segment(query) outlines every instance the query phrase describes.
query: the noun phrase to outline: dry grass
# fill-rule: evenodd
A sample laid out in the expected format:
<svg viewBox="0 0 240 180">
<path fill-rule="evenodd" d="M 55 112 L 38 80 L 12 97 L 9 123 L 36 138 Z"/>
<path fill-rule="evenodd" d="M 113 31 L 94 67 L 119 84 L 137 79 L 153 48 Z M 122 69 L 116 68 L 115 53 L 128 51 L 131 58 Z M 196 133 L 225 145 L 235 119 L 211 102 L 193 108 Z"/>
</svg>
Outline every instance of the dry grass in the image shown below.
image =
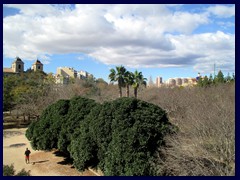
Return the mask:
<svg viewBox="0 0 240 180">
<path fill-rule="evenodd" d="M 164 149 L 159 150 L 158 161 L 156 163 L 159 167 L 159 174 L 170 175 L 216 175 L 221 176 L 230 175 L 235 175 L 235 84 L 222 84 L 222 85 L 206 88 L 178 89 L 156 89 L 158 88 L 147 89 L 141 93 L 141 99 L 154 103 L 167 110 L 171 122 L 179 127 L 179 133 L 173 136 L 167 137 L 168 147 Z M 162 156 L 165 156 L 164 160 L 161 160 Z"/>
<path fill-rule="evenodd" d="M 200 88 L 196 87 L 192 88 L 141 88 L 138 93 L 139 99 L 155 104 L 166 110 L 168 114 L 170 122 L 174 124 L 179 128 L 179 132 L 173 136 L 166 137 L 167 144 L 167 148 L 159 150 L 159 154 L 156 154 L 156 162 L 154 162 L 159 175 L 171 175 L 175 176 L 186 175 L 217 175 L 221 176 L 226 175 L 235 175 L 235 82 L 228 84 L 223 84 L 206 88 Z M 94 99 L 98 102 L 108 101 L 118 98 L 118 87 L 113 85 L 99 85 L 96 87 L 87 86 L 81 82 L 70 85 L 51 89 L 46 97 L 42 98 L 39 103 L 35 103 L 38 110 L 42 111 L 46 106 L 60 99 L 68 99 L 75 95 L 79 95 L 88 97 Z M 123 97 L 125 94 L 125 90 L 123 87 Z M 133 92 L 131 89 L 130 93 L 133 97 Z"/>
</svg>

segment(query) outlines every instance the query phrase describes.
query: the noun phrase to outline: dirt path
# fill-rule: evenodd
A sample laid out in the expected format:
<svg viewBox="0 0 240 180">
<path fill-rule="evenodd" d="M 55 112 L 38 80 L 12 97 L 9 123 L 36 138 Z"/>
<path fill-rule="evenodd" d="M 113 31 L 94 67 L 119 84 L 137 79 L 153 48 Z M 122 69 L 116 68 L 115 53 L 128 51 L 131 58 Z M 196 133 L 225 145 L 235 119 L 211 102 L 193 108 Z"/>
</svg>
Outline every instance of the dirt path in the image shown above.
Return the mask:
<svg viewBox="0 0 240 180">
<path fill-rule="evenodd" d="M 30 143 L 25 136 L 26 128 L 16 129 L 8 129 L 4 130 L 3 143 L 3 165 L 9 165 L 14 164 L 14 167 L 17 173 L 23 168 L 27 171 L 31 170 L 30 171 L 31 176 L 94 176 L 98 175 L 93 172 L 94 171 L 87 170 L 82 173 L 78 172 L 71 164 L 64 163 L 64 157 L 58 156 L 54 154 L 56 151 L 47 152 L 41 151 L 35 151 L 31 148 Z M 32 152 L 30 156 L 30 164 L 25 164 L 24 154 L 26 147 Z"/>
</svg>

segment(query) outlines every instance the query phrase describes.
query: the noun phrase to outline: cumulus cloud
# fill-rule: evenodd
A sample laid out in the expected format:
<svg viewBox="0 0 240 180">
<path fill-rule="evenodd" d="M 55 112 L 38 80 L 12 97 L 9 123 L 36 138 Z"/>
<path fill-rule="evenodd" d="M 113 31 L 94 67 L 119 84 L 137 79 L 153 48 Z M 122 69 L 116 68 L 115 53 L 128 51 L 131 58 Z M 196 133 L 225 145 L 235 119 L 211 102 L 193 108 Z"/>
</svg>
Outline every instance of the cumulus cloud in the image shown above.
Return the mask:
<svg viewBox="0 0 240 180">
<path fill-rule="evenodd" d="M 174 11 L 170 10 L 168 5 L 86 5 L 76 5 L 74 8 L 68 5 L 33 5 L 3 5 L 6 7 L 19 8 L 21 13 L 14 16 L 8 16 L 3 19 L 3 52 L 5 57 L 13 58 L 18 56 L 24 59 L 34 60 L 41 55 L 46 62 L 49 63 L 53 54 L 78 53 L 87 55 L 105 64 L 112 65 L 122 64 L 131 67 L 173 67 L 194 66 L 195 69 L 200 70 L 208 69 L 214 60 L 220 61 L 226 69 L 228 64 L 230 69 L 234 64 L 235 36 L 220 31 L 213 33 L 192 34 L 193 31 L 202 25 L 206 25 L 211 23 L 208 13 L 225 17 L 234 15 L 230 6 L 214 6 L 201 13 L 192 13 L 184 11 Z"/>
<path fill-rule="evenodd" d="M 180 36 L 172 36 L 172 40 L 175 42 L 176 46 L 179 46 L 178 50 L 178 54 L 182 54 L 182 52 L 196 52 L 195 55 L 197 54 L 200 56 L 195 59 L 195 62 L 194 69 L 201 72 L 202 73 L 209 73 L 209 72 L 213 73 L 213 67 L 214 63 L 218 64 L 220 69 L 228 71 L 234 71 L 235 55 L 235 35 L 230 34 L 226 34 L 220 31 L 219 31 L 215 33 L 206 33 L 189 36 L 184 35 Z M 183 49 L 180 50 L 180 45 Z"/>
<path fill-rule="evenodd" d="M 217 17 L 228 18 L 234 16 L 235 16 L 235 5 L 230 6 L 220 5 L 214 5 L 216 6 L 212 6 L 207 9 L 208 12 L 213 14 L 217 16 Z"/>
</svg>

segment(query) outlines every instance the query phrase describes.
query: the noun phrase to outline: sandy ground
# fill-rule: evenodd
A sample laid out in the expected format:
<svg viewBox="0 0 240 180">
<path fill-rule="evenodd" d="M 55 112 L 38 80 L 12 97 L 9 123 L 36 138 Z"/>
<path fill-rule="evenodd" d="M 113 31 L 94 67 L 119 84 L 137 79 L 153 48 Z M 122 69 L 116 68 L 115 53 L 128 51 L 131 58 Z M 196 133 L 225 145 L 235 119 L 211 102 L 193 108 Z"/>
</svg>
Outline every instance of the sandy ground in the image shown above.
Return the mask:
<svg viewBox="0 0 240 180">
<path fill-rule="evenodd" d="M 56 156 L 55 151 L 48 152 L 40 151 L 34 151 L 31 147 L 30 143 L 25 136 L 26 128 L 16 129 L 9 129 L 3 130 L 3 165 L 9 165 L 13 164 L 16 171 L 17 172 L 24 168 L 26 171 L 30 171 L 31 176 L 94 176 L 99 175 L 91 170 L 87 170 L 82 173 L 78 171 L 70 164 L 63 163 L 64 161 L 64 157 Z M 25 157 L 24 153 L 27 147 L 31 152 L 30 159 L 30 163 L 28 164 L 25 163 Z"/>
</svg>

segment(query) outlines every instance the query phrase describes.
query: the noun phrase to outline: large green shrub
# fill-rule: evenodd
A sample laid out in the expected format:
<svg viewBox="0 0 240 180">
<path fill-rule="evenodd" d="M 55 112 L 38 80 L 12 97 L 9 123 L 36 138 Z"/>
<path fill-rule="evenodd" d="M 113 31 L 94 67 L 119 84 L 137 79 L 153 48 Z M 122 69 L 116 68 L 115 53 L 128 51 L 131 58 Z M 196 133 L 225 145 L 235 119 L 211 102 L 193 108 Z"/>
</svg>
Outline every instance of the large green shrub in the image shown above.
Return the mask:
<svg viewBox="0 0 240 180">
<path fill-rule="evenodd" d="M 164 144 L 164 136 L 171 131 L 172 125 L 169 123 L 164 110 L 157 106 L 134 98 L 120 98 L 111 102 L 106 102 L 102 104 L 98 104 L 93 100 L 80 97 L 75 97 L 69 100 L 61 100 L 49 106 L 42 114 L 39 121 L 31 124 L 28 129 L 26 135 L 34 149 L 49 150 L 53 148 L 57 148 L 62 151 L 70 155 L 76 168 L 81 171 L 89 167 L 97 167 L 101 169 L 105 175 L 155 175 L 152 164 L 154 154 L 159 147 Z"/>
<path fill-rule="evenodd" d="M 42 150 L 50 150 L 53 148 L 57 148 L 58 137 L 61 130 L 63 121 L 65 120 L 65 116 L 67 115 L 69 106 L 69 100 L 60 100 L 55 103 L 47 107 L 42 114 L 38 122 L 35 122 L 30 125 L 26 132 L 26 136 L 31 142 L 33 149 Z"/>
<path fill-rule="evenodd" d="M 97 163 L 100 168 L 102 168 L 104 154 L 107 150 L 108 145 L 111 140 L 111 126 L 112 118 L 111 103 L 107 102 L 102 105 L 97 105 L 90 113 L 85 119 L 80 128 L 74 133 L 73 138 L 71 142 L 69 150 L 72 158 L 74 159 L 74 165 L 77 169 L 82 170 L 86 169 L 90 165 L 95 166 Z"/>
<path fill-rule="evenodd" d="M 105 103 L 94 108 L 85 120 L 84 125 L 80 128 L 79 132 L 75 134 L 73 141 L 71 143 L 70 153 L 74 160 L 74 164 L 80 171 L 90 165 L 95 166 L 97 162 L 100 169 L 102 169 L 105 175 L 152 175 L 152 171 L 150 161 L 158 147 L 163 144 L 163 137 L 169 130 L 171 126 L 167 119 L 165 111 L 155 105 L 132 98 L 121 98 L 114 101 Z M 92 151 L 91 155 L 87 154 Z M 91 161 L 94 164 L 90 164 Z"/>
<path fill-rule="evenodd" d="M 63 121 L 59 135 L 58 144 L 58 149 L 66 153 L 68 153 L 67 147 L 68 147 L 71 141 L 72 135 L 73 134 L 75 130 L 79 128 L 81 123 L 84 119 L 86 115 L 88 115 L 94 106 L 96 106 L 97 103 L 93 100 L 81 97 L 75 97 L 71 99 L 70 98 L 69 105 L 68 113 L 66 116 L 64 121 Z"/>
</svg>

